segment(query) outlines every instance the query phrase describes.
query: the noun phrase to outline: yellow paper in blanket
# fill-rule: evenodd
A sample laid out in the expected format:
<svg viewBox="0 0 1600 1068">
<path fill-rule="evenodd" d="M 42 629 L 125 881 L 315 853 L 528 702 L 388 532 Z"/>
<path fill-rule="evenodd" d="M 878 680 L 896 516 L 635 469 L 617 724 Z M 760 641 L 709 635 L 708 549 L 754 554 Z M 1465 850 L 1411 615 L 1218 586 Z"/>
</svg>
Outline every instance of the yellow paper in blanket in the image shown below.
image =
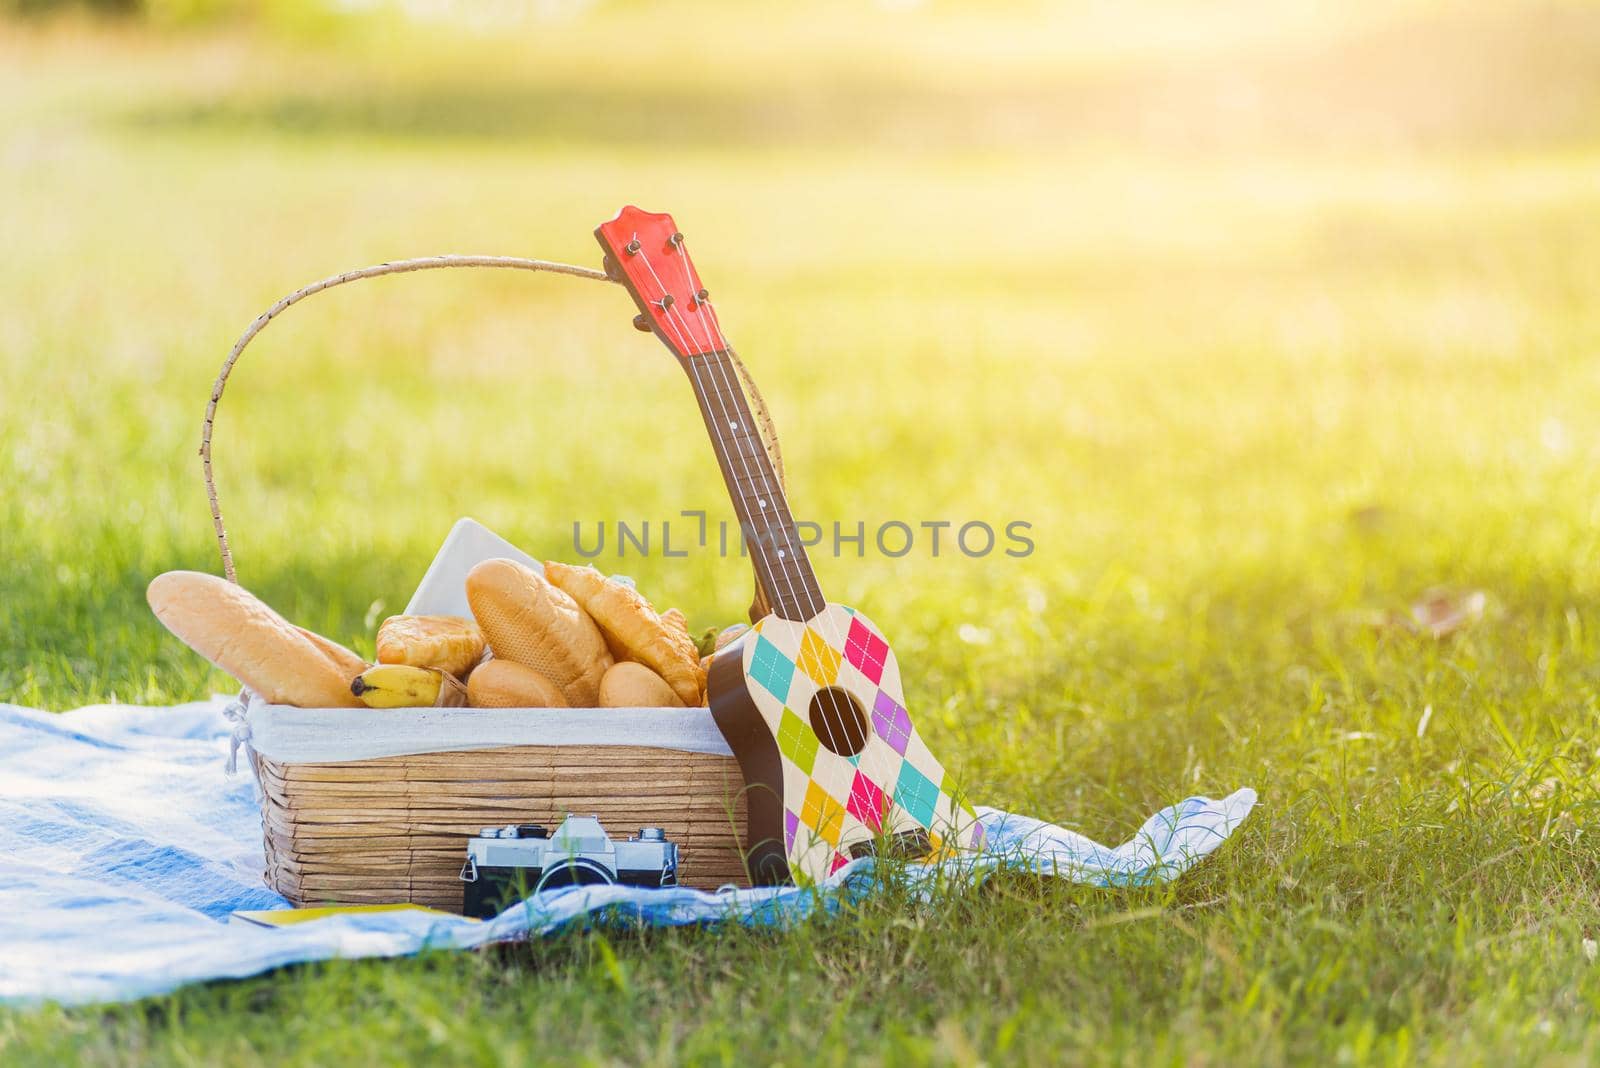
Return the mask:
<svg viewBox="0 0 1600 1068">
<path fill-rule="evenodd" d="M 407 911 L 459 919 L 464 917 L 433 908 L 405 903 L 383 904 L 269 910 L 241 910 L 231 913 L 231 919 L 268 927 L 284 927 L 332 916 L 369 914 Z M 470 918 L 474 922 L 482 922 L 476 918 Z"/>
</svg>

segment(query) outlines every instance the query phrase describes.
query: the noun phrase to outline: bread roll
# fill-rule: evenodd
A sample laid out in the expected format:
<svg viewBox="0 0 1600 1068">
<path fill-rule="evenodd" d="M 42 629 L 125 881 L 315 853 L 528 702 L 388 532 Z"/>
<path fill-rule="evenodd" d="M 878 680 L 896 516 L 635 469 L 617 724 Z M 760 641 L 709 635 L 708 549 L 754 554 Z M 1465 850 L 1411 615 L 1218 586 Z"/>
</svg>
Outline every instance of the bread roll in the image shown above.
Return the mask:
<svg viewBox="0 0 1600 1068">
<path fill-rule="evenodd" d="M 682 707 L 686 705 L 663 679 L 642 664 L 626 661 L 617 663 L 607 671 L 600 684 L 599 701 L 601 707 Z"/>
<path fill-rule="evenodd" d="M 269 703 L 311 707 L 353 707 L 361 704 L 349 687 L 354 676 L 366 668 L 365 662 L 343 646 L 294 626 L 240 586 L 214 575 L 176 570 L 156 577 L 147 588 L 147 600 L 159 620 L 180 640 Z"/>
<path fill-rule="evenodd" d="M 660 618 L 662 622 L 675 627 L 688 635 L 689 630 L 686 617 L 682 611 L 676 608 L 670 608 L 660 613 Z"/>
<path fill-rule="evenodd" d="M 626 650 L 627 657 L 644 665 L 663 678 L 685 705 L 697 702 L 702 686 L 698 651 L 685 630 L 663 621 L 646 600 L 631 586 L 608 580 L 591 566 L 575 567 L 555 562 L 545 562 L 546 575 L 550 582 L 574 598 L 612 641 Z"/>
<path fill-rule="evenodd" d="M 567 595 L 524 564 L 508 559 L 492 559 L 476 565 L 468 575 L 465 586 L 470 607 L 496 660 L 512 661 L 535 669 L 558 688 L 569 706 L 594 707 L 601 678 L 614 661 L 595 622 Z"/>
<path fill-rule="evenodd" d="M 467 684 L 467 701 L 472 707 L 487 708 L 526 707 L 567 707 L 567 703 L 559 689 L 546 677 L 534 669 L 509 660 L 491 659 L 481 664 L 470 675 Z"/>
<path fill-rule="evenodd" d="M 434 668 L 462 678 L 482 659 L 484 640 L 480 629 L 474 622 L 454 616 L 401 616 L 388 617 L 379 628 L 376 641 L 377 658 L 380 663 L 397 664 Z"/>
</svg>

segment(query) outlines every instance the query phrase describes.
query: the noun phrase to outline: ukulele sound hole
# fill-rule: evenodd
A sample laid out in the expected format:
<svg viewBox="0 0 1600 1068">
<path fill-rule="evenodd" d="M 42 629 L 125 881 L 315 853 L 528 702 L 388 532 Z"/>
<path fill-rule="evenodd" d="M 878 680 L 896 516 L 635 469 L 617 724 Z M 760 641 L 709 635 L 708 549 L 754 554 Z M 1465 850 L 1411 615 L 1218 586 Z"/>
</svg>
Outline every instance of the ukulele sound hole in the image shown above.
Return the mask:
<svg viewBox="0 0 1600 1068">
<path fill-rule="evenodd" d="M 810 701 L 809 716 L 811 725 L 821 743 L 834 753 L 848 757 L 859 753 L 865 745 L 868 735 L 868 721 L 859 703 L 846 689 L 829 687 L 818 691 Z"/>
</svg>

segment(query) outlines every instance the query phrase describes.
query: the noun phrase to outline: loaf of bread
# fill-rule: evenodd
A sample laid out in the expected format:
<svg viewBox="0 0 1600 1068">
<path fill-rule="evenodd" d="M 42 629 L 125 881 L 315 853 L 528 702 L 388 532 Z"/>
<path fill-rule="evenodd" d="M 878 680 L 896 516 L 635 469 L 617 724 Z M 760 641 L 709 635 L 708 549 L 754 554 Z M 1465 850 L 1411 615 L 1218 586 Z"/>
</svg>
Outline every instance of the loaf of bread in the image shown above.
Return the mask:
<svg viewBox="0 0 1600 1068">
<path fill-rule="evenodd" d="M 534 669 L 557 687 L 570 707 L 594 707 L 601 678 L 614 661 L 594 620 L 572 598 L 525 565 L 509 559 L 491 559 L 476 565 L 466 577 L 466 592 L 471 610 L 496 660 L 512 661 Z"/>
<path fill-rule="evenodd" d="M 147 588 L 147 601 L 162 624 L 187 645 L 267 702 L 305 707 L 352 707 L 361 704 L 350 689 L 352 679 L 368 666 L 360 657 L 337 643 L 294 626 L 240 586 L 214 575 L 176 570 L 156 577 Z"/>
<path fill-rule="evenodd" d="M 555 562 L 545 562 L 545 573 L 550 582 L 572 597 L 615 645 L 625 650 L 627 658 L 644 665 L 663 678 L 684 705 L 696 704 L 703 686 L 698 650 L 684 628 L 662 620 L 649 603 L 631 586 L 607 579 L 591 566 L 576 567 Z"/>
<path fill-rule="evenodd" d="M 663 679 L 647 667 L 635 662 L 626 661 L 617 663 L 607 671 L 600 684 L 599 703 L 601 707 L 615 708 L 620 707 L 682 707 L 686 705 Z"/>
<path fill-rule="evenodd" d="M 454 616 L 421 616 L 401 615 L 387 618 L 379 627 L 376 640 L 378 662 L 434 668 L 459 677 L 465 677 L 483 656 L 484 640 L 480 629 L 474 622 Z"/>
<path fill-rule="evenodd" d="M 492 659 L 483 663 L 469 676 L 467 684 L 467 701 L 472 707 L 489 708 L 524 707 L 567 707 L 567 703 L 559 689 L 548 679 L 535 669 L 509 660 Z"/>
</svg>

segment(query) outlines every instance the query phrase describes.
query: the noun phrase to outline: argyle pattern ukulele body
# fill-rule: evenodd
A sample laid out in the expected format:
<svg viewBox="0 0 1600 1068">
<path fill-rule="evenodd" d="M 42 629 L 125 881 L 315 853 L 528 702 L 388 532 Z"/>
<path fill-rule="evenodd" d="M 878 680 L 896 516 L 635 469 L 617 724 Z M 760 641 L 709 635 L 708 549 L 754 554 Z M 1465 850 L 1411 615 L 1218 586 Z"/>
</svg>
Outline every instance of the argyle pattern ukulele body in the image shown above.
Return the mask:
<svg viewBox="0 0 1600 1068">
<path fill-rule="evenodd" d="M 885 843 L 908 856 L 942 852 L 947 845 L 977 846 L 983 833 L 972 809 L 959 801 L 944 769 L 923 742 L 906 710 L 896 656 L 875 625 L 855 609 L 829 602 L 818 615 L 802 623 L 771 615 L 757 622 L 738 653 L 744 688 L 778 749 L 783 805 L 782 842 L 790 870 L 812 880 L 830 873 L 864 851 L 876 851 Z M 776 827 L 761 832 L 776 837 Z M 774 785 L 763 776 L 763 789 Z"/>
<path fill-rule="evenodd" d="M 920 737 L 906 709 L 897 658 L 877 627 L 857 610 L 824 600 L 779 482 L 748 408 L 717 314 L 670 216 L 628 207 L 596 230 L 609 275 L 627 287 L 639 310 L 633 325 L 657 335 L 678 358 L 691 380 L 765 598 L 772 608 L 745 637 L 713 658 L 708 685 L 712 716 L 738 760 L 745 780 L 749 824 L 743 846 L 753 882 L 818 882 L 857 856 L 888 852 L 913 857 L 981 846 L 983 827 Z"/>
</svg>

